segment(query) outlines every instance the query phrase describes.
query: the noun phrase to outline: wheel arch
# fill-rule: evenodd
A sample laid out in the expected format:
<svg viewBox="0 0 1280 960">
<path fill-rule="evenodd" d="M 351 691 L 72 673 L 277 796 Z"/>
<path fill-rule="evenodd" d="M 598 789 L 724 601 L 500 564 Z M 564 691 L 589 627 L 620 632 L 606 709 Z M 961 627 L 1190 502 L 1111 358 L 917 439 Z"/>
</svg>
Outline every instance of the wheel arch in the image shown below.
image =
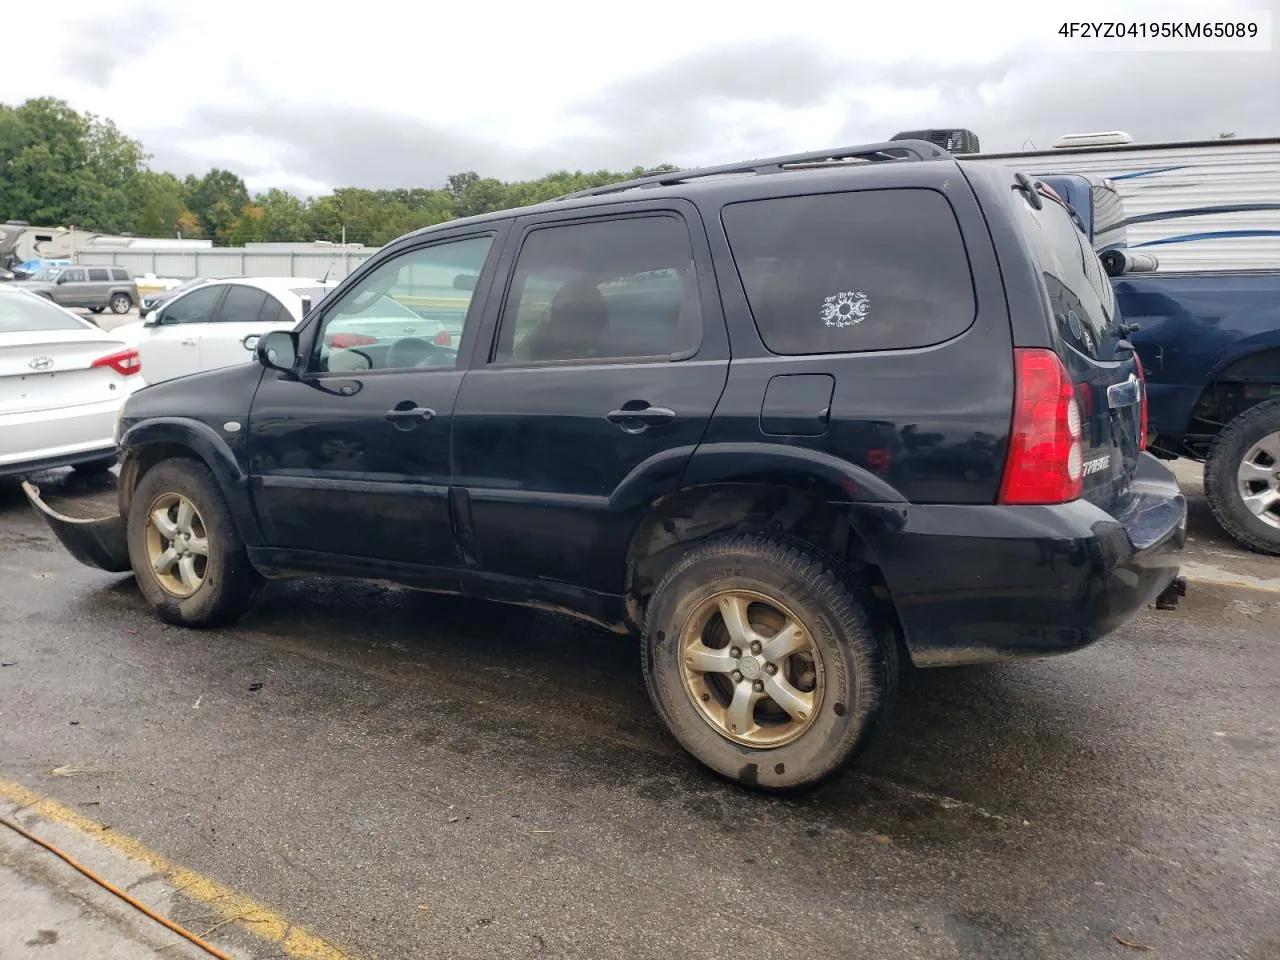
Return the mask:
<svg viewBox="0 0 1280 960">
<path fill-rule="evenodd" d="M 879 612 L 887 616 L 901 637 L 901 627 L 880 565 L 850 503 L 831 500 L 798 481 L 789 483 L 734 479 L 686 487 L 655 502 L 632 533 L 626 555 L 625 610 L 630 624 L 638 629 L 655 585 L 689 548 L 708 539 L 732 531 L 755 531 L 801 541 L 838 563 L 848 575 L 860 578 L 869 587 Z"/>
<path fill-rule="evenodd" d="M 181 418 L 159 418 L 141 422 L 128 430 L 121 439 L 121 467 L 118 499 L 120 514 L 127 517 L 134 492 L 143 476 L 161 462 L 172 459 L 190 459 L 201 463 L 210 470 L 227 501 L 239 534 L 247 545 L 261 544 L 261 530 L 251 504 L 248 478 L 230 447 L 212 428 L 200 422 Z"/>
<path fill-rule="evenodd" d="M 1280 334 L 1270 335 L 1254 344 L 1256 349 L 1228 361 L 1214 373 L 1201 391 L 1192 409 L 1192 426 L 1208 428 L 1203 430 L 1193 429 L 1193 433 L 1214 435 L 1233 419 L 1259 403 L 1280 397 Z M 1207 449 L 1198 454 L 1203 457 Z"/>
</svg>

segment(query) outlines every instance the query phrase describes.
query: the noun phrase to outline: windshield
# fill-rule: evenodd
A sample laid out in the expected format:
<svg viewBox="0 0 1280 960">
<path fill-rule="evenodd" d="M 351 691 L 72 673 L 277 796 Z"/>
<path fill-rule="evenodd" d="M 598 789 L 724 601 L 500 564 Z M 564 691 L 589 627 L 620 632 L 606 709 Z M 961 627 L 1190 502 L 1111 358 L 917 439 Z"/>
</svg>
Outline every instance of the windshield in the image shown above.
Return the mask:
<svg viewBox="0 0 1280 960">
<path fill-rule="evenodd" d="M 0 290 L 0 333 L 43 332 L 61 330 L 81 330 L 85 328 L 79 321 L 45 299 L 25 292 Z"/>
</svg>

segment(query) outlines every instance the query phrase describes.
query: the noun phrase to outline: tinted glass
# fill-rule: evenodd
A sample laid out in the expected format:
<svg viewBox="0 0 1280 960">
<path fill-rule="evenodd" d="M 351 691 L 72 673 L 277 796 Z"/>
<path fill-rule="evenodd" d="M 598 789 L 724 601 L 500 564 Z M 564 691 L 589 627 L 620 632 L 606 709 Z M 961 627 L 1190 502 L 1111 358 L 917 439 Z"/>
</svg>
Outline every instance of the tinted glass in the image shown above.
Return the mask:
<svg viewBox="0 0 1280 960">
<path fill-rule="evenodd" d="M 504 311 L 494 358 L 501 362 L 533 362 L 594 359 L 671 358 L 692 354 L 701 340 L 700 310 L 690 237 L 683 220 L 666 215 L 639 217 L 548 227 L 532 231 L 522 245 Z"/>
<path fill-rule="evenodd" d="M 218 320 L 225 322 L 256 322 L 266 296 L 265 292 L 259 289 L 239 284 L 228 285 L 226 296 L 218 310 Z"/>
<path fill-rule="evenodd" d="M 1010 190 L 1010 200 L 1037 262 L 1060 335 L 1068 344 L 1088 356 L 1096 358 L 1109 347 L 1116 310 L 1115 295 L 1096 254 L 1062 205 L 1045 197 L 1041 210 L 1033 209 L 1020 191 Z"/>
<path fill-rule="evenodd" d="M 88 279 L 92 282 L 109 282 L 109 275 L 107 269 L 97 268 L 90 268 L 88 271 Z"/>
<path fill-rule="evenodd" d="M 162 320 L 164 324 L 181 323 L 206 322 L 210 320 L 213 309 L 224 290 L 223 285 L 198 288 L 172 301 L 164 307 Z"/>
<path fill-rule="evenodd" d="M 42 297 L 0 290 L 0 334 L 27 332 L 37 332 L 61 330 L 84 330 L 84 325 Z"/>
<path fill-rule="evenodd" d="M 294 323 L 294 318 L 280 301 L 270 294 L 266 294 L 257 318 L 258 322 L 267 323 Z"/>
<path fill-rule="evenodd" d="M 85 271 L 81 269 L 64 268 L 62 273 L 58 276 L 66 283 L 76 283 L 85 282 Z"/>
<path fill-rule="evenodd" d="M 124 268 L 111 268 L 111 276 L 113 280 L 122 281 L 129 281 L 129 274 Z"/>
<path fill-rule="evenodd" d="M 488 257 L 493 237 L 485 235 L 407 251 L 383 262 L 354 282 L 336 301 L 326 306 L 308 368 L 316 372 L 354 373 L 372 370 L 452 368 L 457 364 L 457 348 L 473 296 L 471 288 L 457 282 L 458 276 L 479 276 Z M 422 310 L 448 318 L 444 325 L 437 319 L 425 319 Z"/>
<path fill-rule="evenodd" d="M 779 198 L 737 203 L 724 207 L 722 219 L 760 336 L 771 352 L 788 355 L 856 352 L 929 346 L 954 337 L 971 327 L 976 315 L 976 301 L 968 259 L 955 213 L 942 193 L 926 189 L 893 189 Z"/>
</svg>

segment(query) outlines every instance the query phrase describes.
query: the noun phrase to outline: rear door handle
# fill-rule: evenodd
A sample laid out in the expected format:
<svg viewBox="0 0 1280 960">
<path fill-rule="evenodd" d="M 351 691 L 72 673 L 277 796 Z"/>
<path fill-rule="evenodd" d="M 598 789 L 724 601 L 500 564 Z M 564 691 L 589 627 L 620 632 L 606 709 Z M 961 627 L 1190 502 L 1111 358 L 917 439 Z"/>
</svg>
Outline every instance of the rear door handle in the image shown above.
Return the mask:
<svg viewBox="0 0 1280 960">
<path fill-rule="evenodd" d="M 651 426 L 672 422 L 676 417 L 676 413 L 672 410 L 666 408 L 647 406 L 637 406 L 633 408 L 624 407 L 610 412 L 606 415 L 606 419 L 613 423 L 618 424 L 625 432 L 641 432 Z"/>
<path fill-rule="evenodd" d="M 181 341 L 182 345 L 189 346 L 197 346 L 199 341 L 198 338 L 186 338 Z"/>
<path fill-rule="evenodd" d="M 416 406 L 409 408 L 397 407 L 385 412 L 385 416 L 388 420 L 399 421 L 418 419 L 428 421 L 436 417 L 436 412 L 429 408 Z"/>
</svg>

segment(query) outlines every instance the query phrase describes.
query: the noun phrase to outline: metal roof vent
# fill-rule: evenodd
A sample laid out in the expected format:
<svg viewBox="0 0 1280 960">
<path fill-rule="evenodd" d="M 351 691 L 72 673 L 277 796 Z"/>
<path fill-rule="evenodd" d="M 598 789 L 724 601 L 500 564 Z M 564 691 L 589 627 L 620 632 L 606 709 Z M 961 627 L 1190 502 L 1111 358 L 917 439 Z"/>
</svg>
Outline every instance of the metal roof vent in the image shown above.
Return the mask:
<svg viewBox="0 0 1280 960">
<path fill-rule="evenodd" d="M 1133 143 L 1133 137 L 1128 133 L 1121 131 L 1072 134 L 1065 135 L 1059 138 L 1053 145 L 1055 149 L 1079 147 L 1092 147 L 1122 145 Z"/>
</svg>

